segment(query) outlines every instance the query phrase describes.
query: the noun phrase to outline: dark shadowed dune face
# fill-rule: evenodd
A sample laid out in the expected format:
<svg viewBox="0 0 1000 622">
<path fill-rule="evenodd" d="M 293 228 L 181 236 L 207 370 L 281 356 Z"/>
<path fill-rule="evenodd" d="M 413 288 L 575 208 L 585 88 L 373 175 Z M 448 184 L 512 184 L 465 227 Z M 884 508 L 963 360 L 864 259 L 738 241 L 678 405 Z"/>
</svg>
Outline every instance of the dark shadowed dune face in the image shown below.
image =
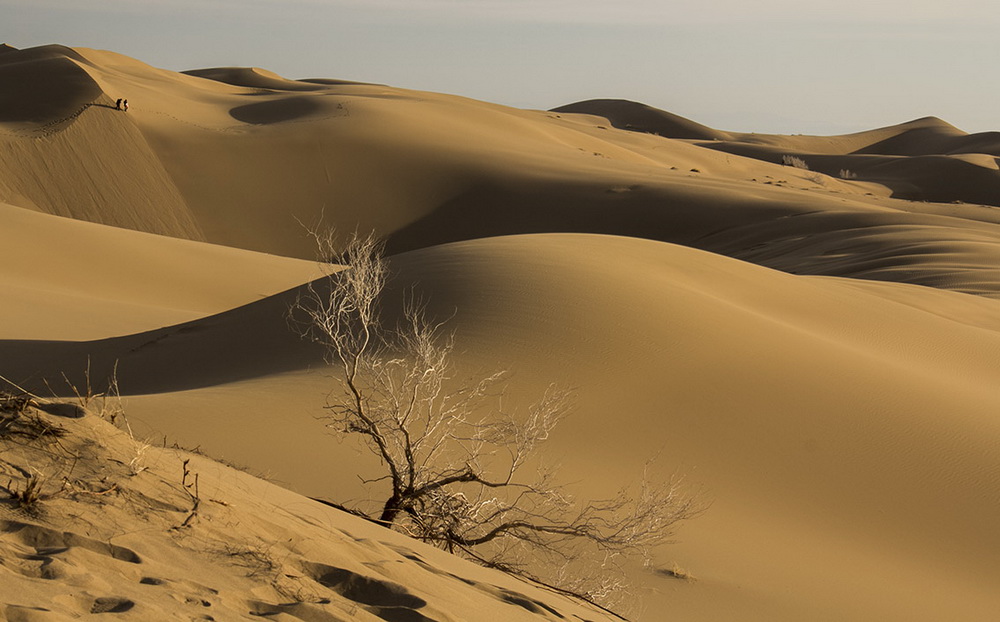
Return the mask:
<svg viewBox="0 0 1000 622">
<path fill-rule="evenodd" d="M 970 135 L 956 130 L 952 126 L 945 124 L 940 127 L 934 127 L 914 129 L 872 145 L 857 152 L 863 154 L 897 155 L 906 156 L 981 153 L 1000 156 L 1000 132 L 988 132 Z"/>
<path fill-rule="evenodd" d="M 33 123 L 56 122 L 79 111 L 82 106 L 95 100 L 103 94 L 100 87 L 78 63 L 83 59 L 67 48 L 56 46 L 25 50 L 6 49 L 0 56 L 0 123 Z"/>
<path fill-rule="evenodd" d="M 306 117 L 322 109 L 315 98 L 305 97 L 299 97 L 277 101 L 267 101 L 249 104 L 231 109 L 230 114 L 233 118 L 245 123 L 256 124 L 269 124 L 295 120 Z"/>
</svg>

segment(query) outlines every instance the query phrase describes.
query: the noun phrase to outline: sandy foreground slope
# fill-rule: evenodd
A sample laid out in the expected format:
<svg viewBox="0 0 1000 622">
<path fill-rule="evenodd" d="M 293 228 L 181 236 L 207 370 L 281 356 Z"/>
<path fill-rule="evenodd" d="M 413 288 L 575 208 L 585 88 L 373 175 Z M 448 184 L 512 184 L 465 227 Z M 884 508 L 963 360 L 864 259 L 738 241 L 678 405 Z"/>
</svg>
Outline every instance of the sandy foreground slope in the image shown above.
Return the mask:
<svg viewBox="0 0 1000 622">
<path fill-rule="evenodd" d="M 579 407 L 546 448 L 582 496 L 610 495 L 653 455 L 664 479 L 678 471 L 712 506 L 659 552 L 652 568 L 633 570 L 645 601 L 642 620 L 992 620 L 999 608 L 1000 516 L 1000 214 L 994 138 L 968 135 L 931 119 L 844 137 L 780 137 L 722 132 L 658 111 L 612 100 L 556 112 L 523 111 L 447 96 L 331 81 L 291 81 L 261 70 L 233 68 L 174 74 L 107 52 L 51 47 L 0 53 L 0 80 L 72 83 L 42 109 L 0 100 L 0 221 L 11 238 L 0 252 L 7 301 L 0 310 L 0 374 L 34 389 L 57 388 L 64 373 L 80 387 L 88 364 L 94 379 L 106 378 L 115 363 L 135 436 L 182 444 L 249 467 L 300 493 L 342 502 L 366 499 L 357 477 L 378 472 L 359 448 L 326 435 L 320 417 L 329 387 L 320 354 L 290 332 L 285 315 L 296 288 L 316 275 L 309 253 L 302 222 L 375 229 L 388 238 L 395 276 L 385 303 L 390 316 L 402 291 L 415 284 L 439 317 L 453 316 L 463 368 L 471 374 L 501 366 L 513 370 L 513 402 L 526 404 L 551 380 L 578 387 Z M 420 596 L 430 619 L 510 619 L 491 590 L 453 591 L 453 582 L 416 588 L 428 569 L 387 552 L 418 545 L 376 533 L 364 537 L 381 543 L 360 555 L 348 538 L 322 544 L 324 551 L 366 566 L 395 564 L 391 580 Z M 162 520 L 121 546 L 171 554 L 169 526 Z M 311 526 L 272 517 L 257 539 L 322 538 Z M 62 579 L 24 579 L 18 571 L 4 576 L 40 596 L 62 589 L 93 590 Z M 817 168 L 853 166 L 850 180 L 778 164 L 789 153 Z M 218 593 L 245 608 L 251 588 L 230 571 Z M 336 531 L 358 531 L 350 519 L 295 497 Z M 202 472 L 218 469 L 247 491 L 267 486 L 198 459 Z M 344 568 L 288 547 L 299 577 L 309 561 Z M 177 456 L 161 454 L 177 473 L 161 476 L 179 500 Z M 222 539 L 227 519 L 219 515 L 201 526 Z M 975 201 L 983 204 L 908 202 L 893 196 Z M 663 572 L 678 565 L 697 579 L 682 582 Z M 552 617 L 546 608 L 521 607 L 516 613 Z M 127 114 L 112 109 L 121 95 L 133 105 Z M 430 566 L 460 574 L 438 555 Z M 313 620 L 302 608 L 282 614 Z"/>
<path fill-rule="evenodd" d="M 38 408 L 56 416 L 30 410 L 20 414 L 3 412 L 3 466 L 29 464 L 43 474 L 41 500 L 18 508 L 6 501 L 0 521 L 0 618 L 14 622 L 68 620 L 104 613 L 124 620 L 304 620 L 329 622 L 355 620 L 464 620 L 472 610 L 482 620 L 609 620 L 605 613 L 493 570 L 482 568 L 209 459 L 180 450 L 149 447 L 107 421 L 111 403 L 87 411 L 73 404 L 38 403 Z"/>
</svg>

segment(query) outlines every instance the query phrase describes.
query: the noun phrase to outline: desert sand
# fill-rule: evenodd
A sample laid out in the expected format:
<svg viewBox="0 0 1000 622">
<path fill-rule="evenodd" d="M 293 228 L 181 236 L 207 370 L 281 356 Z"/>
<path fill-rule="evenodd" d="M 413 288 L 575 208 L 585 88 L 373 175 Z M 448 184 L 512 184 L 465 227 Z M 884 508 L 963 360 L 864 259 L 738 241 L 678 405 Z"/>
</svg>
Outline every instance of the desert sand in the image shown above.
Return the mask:
<svg viewBox="0 0 1000 622">
<path fill-rule="evenodd" d="M 664 480 L 679 472 L 709 507 L 658 551 L 651 567 L 634 566 L 636 620 L 995 620 L 1000 607 L 1000 167 L 1000 133 L 969 134 L 933 117 L 844 136 L 780 136 L 723 131 L 630 101 L 593 99 L 549 111 L 519 110 L 454 96 L 327 79 L 290 80 L 259 68 L 214 68 L 174 74 L 109 51 L 49 46 L 0 52 L 0 284 L 0 375 L 38 397 L 39 419 L 64 431 L 26 444 L 23 433 L 4 436 L 2 482 L 19 491 L 33 468 L 47 472 L 38 511 L 0 507 L 0 615 L 10 620 L 58 620 L 108 610 L 128 619 L 193 619 L 426 620 L 615 619 L 609 613 L 447 554 L 310 499 L 347 504 L 371 494 L 358 478 L 378 475 L 377 459 L 327 433 L 320 416 L 331 386 L 321 351 L 289 330 L 286 313 L 298 290 L 320 275 L 306 228 L 373 231 L 386 241 L 393 273 L 385 308 L 415 287 L 436 317 L 451 317 L 462 368 L 471 374 L 500 367 L 512 370 L 511 400 L 525 402 L 552 381 L 577 388 L 577 409 L 544 449 L 581 497 L 607 497 L 638 474 L 650 454 Z M 73 390 L 107 380 L 116 369 L 124 414 L 96 399 L 83 410 Z M 201 491 L 197 508 L 187 485 L 197 472 Z M 129 98 L 129 112 L 113 109 L 119 97 Z"/>
</svg>

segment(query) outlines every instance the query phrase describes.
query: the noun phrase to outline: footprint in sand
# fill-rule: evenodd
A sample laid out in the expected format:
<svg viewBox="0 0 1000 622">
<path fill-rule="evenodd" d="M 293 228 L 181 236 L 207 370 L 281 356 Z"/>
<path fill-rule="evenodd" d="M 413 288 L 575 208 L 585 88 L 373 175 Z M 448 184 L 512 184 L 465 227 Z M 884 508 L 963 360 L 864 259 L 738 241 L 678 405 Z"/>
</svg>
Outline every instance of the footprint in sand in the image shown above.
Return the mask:
<svg viewBox="0 0 1000 622">
<path fill-rule="evenodd" d="M 139 583 L 143 585 L 168 587 L 173 598 L 177 601 L 189 606 L 209 608 L 214 604 L 207 598 L 218 594 L 217 590 L 187 581 L 175 581 L 149 576 L 140 578 Z M 212 619 L 208 615 L 198 619 Z"/>
<path fill-rule="evenodd" d="M 134 602 L 128 599 L 119 597 L 101 597 L 95 599 L 90 609 L 90 613 L 122 613 L 130 610 L 135 606 Z"/>
</svg>

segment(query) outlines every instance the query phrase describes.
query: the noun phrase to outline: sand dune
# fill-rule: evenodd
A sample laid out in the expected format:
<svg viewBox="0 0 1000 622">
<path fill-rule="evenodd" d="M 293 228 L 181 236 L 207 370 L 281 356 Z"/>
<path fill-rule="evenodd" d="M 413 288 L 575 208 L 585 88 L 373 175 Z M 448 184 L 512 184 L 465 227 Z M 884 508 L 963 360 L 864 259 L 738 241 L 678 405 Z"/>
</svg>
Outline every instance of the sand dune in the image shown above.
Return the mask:
<svg viewBox="0 0 1000 622">
<path fill-rule="evenodd" d="M 149 449 L 149 472 L 125 473 L 136 444 L 91 416 L 61 423 L 113 453 L 122 494 L 101 507 L 118 521 L 115 543 L 147 561 L 145 567 L 93 550 L 111 533 L 79 499 L 54 498 L 48 518 L 2 514 L 0 595 L 11 588 L 26 598 L 1 600 L 10 619 L 41 606 L 66 617 L 107 605 L 155 616 L 175 606 L 164 591 L 207 602 L 220 614 L 332 619 L 479 619 L 601 619 L 598 613 L 474 567 L 295 495 L 363 502 L 370 495 L 357 479 L 379 474 L 377 462 L 352 442 L 337 443 L 320 420 L 330 387 L 321 353 L 289 330 L 286 312 L 298 289 L 318 274 L 303 224 L 376 231 L 387 239 L 394 276 L 384 302 L 389 324 L 403 292 L 416 286 L 437 316 L 453 318 L 463 373 L 511 368 L 510 406 L 525 405 L 551 380 L 578 387 L 579 408 L 552 438 L 546 458 L 561 463 L 579 495 L 602 497 L 631 479 L 652 453 L 664 478 L 678 471 L 712 503 L 706 515 L 682 526 L 677 543 L 660 549 L 651 568 L 631 568 L 646 606 L 640 620 L 991 620 L 997 610 L 1000 430 L 1000 219 L 994 134 L 968 135 L 934 117 L 842 137 L 776 136 L 725 132 L 632 102 L 593 100 L 546 112 L 518 110 L 457 97 L 334 80 L 289 80 L 260 69 L 222 68 L 174 74 L 107 51 L 50 47 L 0 52 L 0 80 L 54 83 L 69 75 L 72 87 L 42 107 L 0 98 L 0 218 L 10 239 L 0 248 L 5 304 L 0 310 L 0 374 L 32 390 L 71 393 L 64 383 L 101 385 L 116 369 L 134 435 L 189 446 L 266 474 L 295 494 L 195 457 L 206 500 L 203 519 L 186 540 L 170 529 L 185 512 L 178 453 Z M 281 560 L 263 582 L 244 575 L 234 558 L 191 551 L 208 541 Z M 391 602 L 357 600 L 335 575 L 396 595 Z M 136 498 L 160 500 L 142 523 L 123 503 Z M 100 563 L 113 567 L 100 584 L 77 580 Z M 284 570 L 297 594 L 274 592 Z M 781 165 L 786 154 L 804 159 L 811 170 Z M 252 526 L 244 542 L 232 540 L 234 524 Z M 669 575 L 675 564 L 698 579 L 684 582 Z M 103 107 L 128 96 L 129 113 Z M 76 596 L 46 602 L 65 585 Z M 59 570 L 44 579 L 34 563 Z"/>
<path fill-rule="evenodd" d="M 231 67 L 233 68 L 212 68 L 197 70 L 192 70 L 184 72 L 188 75 L 219 81 L 230 85 L 263 89 L 285 91 L 312 91 L 321 90 L 321 86 L 304 83 L 286 79 L 272 72 L 258 68 Z"/>
<path fill-rule="evenodd" d="M 655 134 L 677 139 L 692 139 L 703 147 L 779 164 L 787 157 L 795 157 L 805 162 L 810 169 L 831 177 L 847 177 L 881 184 L 891 189 L 897 198 L 945 203 L 958 201 L 1000 206 L 1000 174 L 996 160 L 1000 153 L 1000 133 L 989 132 L 970 135 L 938 118 L 928 117 L 889 127 L 841 136 L 782 136 L 720 132 L 675 115 L 640 104 L 618 100 L 590 100 L 561 107 L 554 110 L 604 116 L 619 128 Z"/>
<path fill-rule="evenodd" d="M 924 155 L 928 153 L 945 153 L 932 151 L 919 151 L 911 153 L 895 153 L 879 149 L 878 145 L 886 145 L 898 141 L 905 142 L 910 141 L 908 137 L 931 138 L 931 144 L 938 143 L 968 135 L 945 121 L 935 117 L 925 117 L 896 125 L 837 136 L 817 136 L 801 135 L 787 136 L 750 133 L 733 134 L 734 140 L 755 144 L 785 147 L 798 151 L 833 154 L 869 153 L 887 155 Z"/>
<path fill-rule="evenodd" d="M 94 102 L 101 94 L 100 86 L 78 65 L 82 58 L 75 50 L 62 46 L 51 45 L 25 50 L 17 50 L 8 46 L 0 56 L 0 109 L 0 124 L 52 122 L 75 113 L 81 106 Z"/>
<path fill-rule="evenodd" d="M 574 103 L 554 108 L 553 112 L 579 113 L 593 115 L 605 118 L 617 128 L 649 133 L 677 139 L 716 140 L 731 139 L 731 135 L 668 112 L 639 103 L 625 100 L 599 99 Z"/>
<path fill-rule="evenodd" d="M 268 91 L 161 71 L 110 53 L 81 49 L 78 61 L 109 94 L 131 94 L 133 109 L 126 115 L 90 110 L 57 135 L 38 141 L 14 140 L 0 184 L 7 203 L 110 224 L 285 255 L 309 257 L 312 250 L 301 223 L 377 230 L 388 236 L 391 252 L 492 235 L 549 232 L 613 233 L 678 243 L 747 259 L 757 257 L 735 240 L 723 240 L 719 230 L 739 231 L 739 236 L 768 237 L 777 219 L 817 211 L 856 214 L 835 225 L 845 247 L 868 248 L 850 241 L 853 233 L 868 227 L 872 214 L 893 210 L 903 243 L 946 244 L 928 213 L 996 223 L 996 211 L 881 199 L 890 192 L 913 198 L 997 203 L 997 172 L 971 156 L 903 159 L 857 155 L 819 162 L 802 151 L 846 154 L 911 131 L 947 132 L 940 122 L 927 120 L 844 137 L 775 137 L 736 134 L 736 141 L 683 141 L 611 128 L 592 115 L 519 111 L 460 98 L 367 85 L 312 85 L 317 91 L 287 90 L 301 84 L 255 70 L 235 68 L 197 71 L 238 83 L 267 78 L 275 88 Z M 908 262 L 880 274 L 908 282 L 937 285 L 946 280 L 933 265 L 928 276 Z M 54 154 L 63 151 L 73 161 L 73 174 L 52 182 L 45 176 Z M 776 165 L 787 154 L 800 154 L 817 172 Z M 796 238 L 815 235 L 815 221 L 789 235 Z M 823 257 L 813 257 L 797 269 L 827 266 Z M 856 181 L 835 178 L 844 167 L 861 176 Z M 997 265 L 990 254 L 978 262 L 988 273 Z M 158 187 L 140 197 L 122 188 Z M 120 150 L 118 143 L 142 147 L 140 153 Z M 734 150 L 757 159 L 714 152 L 720 149 Z M 94 162 L 81 156 L 98 145 Z M 968 280 L 994 282 L 992 275 Z M 896 240 L 881 237 L 888 250 Z"/>
<path fill-rule="evenodd" d="M 889 188 L 894 197 L 916 201 L 930 201 L 942 203 L 972 203 L 1000 207 L 1000 169 L 994 156 L 981 153 L 962 153 L 950 155 L 928 155 L 906 156 L 855 154 L 832 155 L 794 150 L 786 147 L 733 142 L 704 144 L 707 148 L 779 164 L 789 157 L 797 158 L 810 170 L 827 177 L 874 182 Z"/>
<path fill-rule="evenodd" d="M 940 155 L 966 153 L 982 153 L 1000 157 L 1000 133 L 996 132 L 979 133 L 970 135 L 939 119 L 931 117 L 900 126 L 904 131 L 859 150 L 858 153 L 869 153 L 887 155 L 917 156 L 922 155 Z"/>
<path fill-rule="evenodd" d="M 992 527 L 999 516 L 993 475 L 1000 432 L 993 414 L 1000 405 L 993 383 L 1000 360 L 1000 317 L 995 301 L 949 292 L 928 293 L 911 286 L 788 275 L 694 250 L 647 241 L 599 236 L 518 236 L 451 245 L 400 256 L 397 288 L 417 282 L 440 315 L 457 308 L 456 324 L 469 370 L 512 361 L 524 395 L 552 378 L 580 386 L 581 407 L 552 450 L 590 494 L 606 494 L 641 466 L 641 457 L 659 451 L 664 472 L 685 468 L 714 499 L 710 517 L 683 528 L 682 544 L 662 553 L 661 568 L 678 562 L 709 585 L 673 590 L 673 580 L 642 574 L 647 586 L 670 594 L 650 599 L 651 606 L 716 617 L 731 609 L 756 620 L 755 605 L 731 585 L 751 585 L 766 600 L 813 619 L 898 615 L 900 601 L 913 619 L 936 619 L 955 610 L 971 620 L 994 605 L 992 554 L 1000 548 Z M 129 400 L 134 424 L 253 466 L 310 495 L 339 498 L 363 496 L 354 483 L 330 482 L 326 474 L 360 468 L 357 453 L 322 451 L 337 444 L 317 434 L 327 380 L 309 370 L 319 359 L 288 334 L 282 313 L 288 300 L 279 298 L 155 334 L 89 344 L 3 343 L 3 349 L 36 370 L 47 360 L 74 361 L 89 354 L 95 363 L 118 359 L 120 380 L 125 391 L 198 389 Z M 962 605 L 933 593 L 909 594 L 915 582 L 928 582 L 945 566 L 962 593 Z M 282 448 L 309 448 L 315 459 L 289 461 L 266 434 L 281 411 Z M 823 598 L 842 599 L 826 618 L 809 608 L 820 585 L 830 585 Z M 779 595 L 793 585 L 809 597 L 785 602 Z M 746 561 L 763 555 L 767 576 Z M 235 374 L 242 374 L 242 383 L 211 388 Z M 897 583 L 885 577 L 886 564 L 902 576 Z M 763 608 L 759 620 L 775 616 L 774 604 Z"/>
<path fill-rule="evenodd" d="M 0 319 L 6 337 L 21 339 L 97 339 L 163 327 L 210 315 L 283 291 L 322 274 L 315 263 L 113 228 L 0 204 L 6 242 L 0 248 L 0 264 L 6 266 L 0 277 L 8 301 L 0 309 Z"/>
<path fill-rule="evenodd" d="M 810 136 L 778 136 L 734 133 L 724 136 L 708 136 L 696 144 L 715 150 L 783 165 L 785 158 L 796 158 L 812 170 L 828 177 L 873 182 L 892 190 L 892 196 L 908 200 L 947 203 L 961 202 L 1000 206 L 1000 168 L 996 159 L 1000 152 L 1000 134 L 993 132 L 970 135 L 937 118 L 929 117 L 894 126 L 843 136 L 822 137 Z"/>
</svg>

